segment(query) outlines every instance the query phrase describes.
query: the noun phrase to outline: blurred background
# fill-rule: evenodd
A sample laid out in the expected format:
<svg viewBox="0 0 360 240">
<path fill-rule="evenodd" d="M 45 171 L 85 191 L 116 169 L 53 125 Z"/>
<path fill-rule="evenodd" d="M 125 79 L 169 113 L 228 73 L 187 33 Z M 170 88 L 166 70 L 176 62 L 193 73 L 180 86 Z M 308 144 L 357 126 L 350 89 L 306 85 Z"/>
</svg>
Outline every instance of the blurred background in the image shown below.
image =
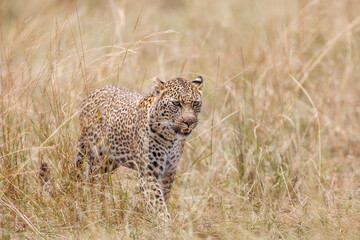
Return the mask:
<svg viewBox="0 0 360 240">
<path fill-rule="evenodd" d="M 254 0 L 197 1 L 183 0 L 176 1 L 74 0 L 1 0 L 0 87 L 0 229 L 3 239 L 45 238 L 66 239 L 156 239 L 161 238 L 204 239 L 360 239 L 360 93 L 359 71 L 360 37 L 360 3 L 355 0 L 338 1 Z M 120 169 L 103 181 L 96 183 L 69 181 L 69 175 L 75 156 L 79 130 L 78 112 L 81 100 L 92 90 L 108 84 L 116 84 L 144 93 L 151 92 L 153 76 L 166 80 L 179 76 L 190 79 L 202 75 L 205 81 L 202 113 L 199 126 L 189 138 L 177 174 L 168 206 L 173 219 L 167 232 L 159 230 L 159 226 L 145 210 L 135 173 L 126 169 Z M 41 161 L 50 165 L 50 194 L 39 182 L 38 171 Z"/>
</svg>

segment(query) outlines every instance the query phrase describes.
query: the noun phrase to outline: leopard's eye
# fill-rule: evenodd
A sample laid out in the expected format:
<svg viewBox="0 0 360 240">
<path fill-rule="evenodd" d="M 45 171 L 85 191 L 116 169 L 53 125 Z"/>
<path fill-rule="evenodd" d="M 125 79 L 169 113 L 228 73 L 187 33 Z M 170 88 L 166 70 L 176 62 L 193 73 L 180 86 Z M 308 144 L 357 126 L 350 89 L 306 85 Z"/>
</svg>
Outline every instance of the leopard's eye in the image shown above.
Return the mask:
<svg viewBox="0 0 360 240">
<path fill-rule="evenodd" d="M 197 106 L 201 104 L 200 103 L 199 101 L 194 101 L 193 104 L 193 106 Z"/>
<path fill-rule="evenodd" d="M 180 107 L 181 107 L 181 103 L 178 101 L 174 101 L 172 102 L 175 106 Z"/>
</svg>

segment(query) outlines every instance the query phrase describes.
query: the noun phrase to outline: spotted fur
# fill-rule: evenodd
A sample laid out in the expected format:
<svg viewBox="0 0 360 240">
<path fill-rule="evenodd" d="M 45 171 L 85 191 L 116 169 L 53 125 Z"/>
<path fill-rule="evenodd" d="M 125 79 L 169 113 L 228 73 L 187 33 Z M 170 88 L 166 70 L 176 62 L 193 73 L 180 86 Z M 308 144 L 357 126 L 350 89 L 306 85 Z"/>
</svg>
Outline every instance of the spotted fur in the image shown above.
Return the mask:
<svg viewBox="0 0 360 240">
<path fill-rule="evenodd" d="M 174 179 L 176 169 L 182 153 L 185 141 L 198 122 L 198 115 L 201 109 L 201 89 L 203 85 L 203 80 L 200 76 L 191 81 L 180 78 L 170 80 L 164 83 L 155 77 L 154 82 L 154 89 L 149 95 L 143 95 L 118 86 L 106 86 L 91 93 L 82 103 L 82 110 L 80 115 L 81 133 L 79 140 L 78 151 L 76 162 L 76 166 L 81 175 L 87 175 L 113 171 L 120 166 L 126 166 L 138 170 L 140 188 L 145 198 L 147 207 L 150 211 L 156 213 L 161 219 L 170 219 L 167 204 Z"/>
</svg>

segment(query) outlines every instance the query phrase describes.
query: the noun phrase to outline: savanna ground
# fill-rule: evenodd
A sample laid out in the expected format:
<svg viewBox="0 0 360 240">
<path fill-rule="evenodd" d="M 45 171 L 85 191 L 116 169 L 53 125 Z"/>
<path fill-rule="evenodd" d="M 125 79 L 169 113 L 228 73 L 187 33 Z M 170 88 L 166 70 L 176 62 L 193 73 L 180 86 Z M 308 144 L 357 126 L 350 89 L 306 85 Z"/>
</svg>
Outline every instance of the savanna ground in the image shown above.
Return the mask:
<svg viewBox="0 0 360 240">
<path fill-rule="evenodd" d="M 2 239 L 31 239 L 44 238 L 67 239 L 164 239 L 360 239 L 360 94 L 359 69 L 360 59 L 360 1 L 299 1 L 291 0 L 161 1 L 95 1 L 1 0 L 0 91 L 0 228 Z M 136 173 L 122 168 L 105 180 L 95 183 L 70 181 L 69 175 L 75 156 L 79 130 L 78 114 L 80 101 L 92 90 L 108 84 L 117 84 L 145 93 L 151 90 L 153 76 L 159 76 L 163 81 L 179 75 L 189 79 L 201 74 L 205 81 L 203 105 L 199 126 L 189 139 L 179 167 L 169 206 L 173 220 L 166 231 L 144 210 L 144 203 L 136 183 Z M 38 170 L 41 162 L 49 163 L 51 169 L 50 194 L 40 185 Z"/>
</svg>

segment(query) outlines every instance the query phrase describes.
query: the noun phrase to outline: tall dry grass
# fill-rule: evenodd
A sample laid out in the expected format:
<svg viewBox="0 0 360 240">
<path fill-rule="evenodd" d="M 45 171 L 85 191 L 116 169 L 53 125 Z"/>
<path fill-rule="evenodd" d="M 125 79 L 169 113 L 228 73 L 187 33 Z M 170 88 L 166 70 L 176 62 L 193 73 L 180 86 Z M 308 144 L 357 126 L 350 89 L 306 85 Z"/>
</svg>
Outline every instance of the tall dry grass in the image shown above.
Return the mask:
<svg viewBox="0 0 360 240">
<path fill-rule="evenodd" d="M 13 1 L 2 0 L 1 4 L 0 97 L 0 228 L 3 239 L 47 238 L 64 239 L 160 239 L 164 238 L 201 239 L 360 239 L 360 84 L 359 80 L 360 46 L 360 4 L 357 0 L 339 1 L 232 0 L 220 1 L 191 0 L 173 1 L 93 1 L 49 1 L 45 0 Z M 164 80 L 177 76 L 191 78 L 201 74 L 205 80 L 203 107 L 199 126 L 189 139 L 179 167 L 169 206 L 173 221 L 167 230 L 161 229 L 146 211 L 136 183 L 136 173 L 121 168 L 113 175 L 98 183 L 72 182 L 68 176 L 75 157 L 79 132 L 78 113 L 80 101 L 93 89 L 108 84 L 117 84 L 142 92 L 150 92 L 152 76 L 158 76 Z M 39 162 L 49 163 L 51 170 L 50 193 L 44 190 L 38 178 Z"/>
</svg>

